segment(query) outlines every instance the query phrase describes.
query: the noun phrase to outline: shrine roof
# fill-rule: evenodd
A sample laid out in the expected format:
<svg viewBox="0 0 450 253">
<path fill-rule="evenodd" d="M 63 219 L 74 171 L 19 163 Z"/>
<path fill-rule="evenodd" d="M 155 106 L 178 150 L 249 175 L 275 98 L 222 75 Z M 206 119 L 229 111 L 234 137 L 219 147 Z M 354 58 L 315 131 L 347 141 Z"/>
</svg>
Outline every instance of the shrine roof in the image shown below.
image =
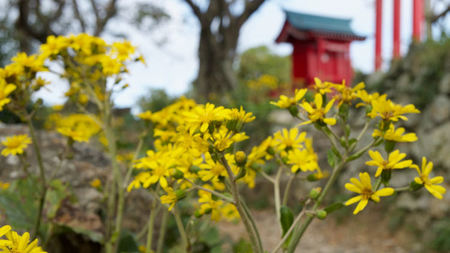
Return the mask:
<svg viewBox="0 0 450 253">
<path fill-rule="evenodd" d="M 324 33 L 330 33 L 346 35 L 361 37 L 354 33 L 350 26 L 351 19 L 336 18 L 317 15 L 305 14 L 307 13 L 294 12 L 285 10 L 286 16 L 287 21 L 295 28 L 301 31 L 310 31 Z"/>
</svg>

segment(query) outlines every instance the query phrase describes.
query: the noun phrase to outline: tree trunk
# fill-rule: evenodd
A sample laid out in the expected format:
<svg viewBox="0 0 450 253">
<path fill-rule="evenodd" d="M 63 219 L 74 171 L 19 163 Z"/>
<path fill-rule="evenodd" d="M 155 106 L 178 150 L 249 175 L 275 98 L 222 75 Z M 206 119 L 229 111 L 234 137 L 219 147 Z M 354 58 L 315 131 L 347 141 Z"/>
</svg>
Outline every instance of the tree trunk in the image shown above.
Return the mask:
<svg viewBox="0 0 450 253">
<path fill-rule="evenodd" d="M 223 46 L 228 43 L 218 43 L 216 40 L 216 35 L 212 34 L 209 28 L 201 29 L 199 48 L 198 47 L 199 63 L 199 68 L 197 80 L 195 81 L 194 86 L 199 99 L 204 100 L 208 99 L 220 94 L 223 94 L 232 90 L 237 86 L 237 80 L 233 68 L 233 64 L 236 53 L 236 44 L 237 38 L 229 38 L 232 43 L 233 39 L 235 42 L 228 46 Z"/>
</svg>

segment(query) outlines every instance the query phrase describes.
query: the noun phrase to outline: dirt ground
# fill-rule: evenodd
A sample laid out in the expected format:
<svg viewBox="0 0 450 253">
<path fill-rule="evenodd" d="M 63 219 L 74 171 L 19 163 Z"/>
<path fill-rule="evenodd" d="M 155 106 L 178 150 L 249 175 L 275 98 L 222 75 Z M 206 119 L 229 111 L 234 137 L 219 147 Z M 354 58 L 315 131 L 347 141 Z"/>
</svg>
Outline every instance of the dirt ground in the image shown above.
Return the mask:
<svg viewBox="0 0 450 253">
<path fill-rule="evenodd" d="M 304 235 L 296 252 L 321 253 L 398 253 L 414 252 L 411 245 L 407 246 L 412 239 L 412 234 L 402 229 L 392 234 L 387 227 L 388 222 L 387 217 L 383 217 L 379 211 L 373 210 L 366 210 L 358 215 L 345 220 L 344 222 L 338 224 L 337 219 L 330 217 L 324 220 L 314 220 Z M 270 251 L 275 247 L 279 240 L 280 236 L 280 228 L 274 217 L 272 210 L 264 210 L 260 211 L 253 211 L 261 236 L 263 243 L 265 249 Z M 222 234 L 231 237 L 234 241 L 238 241 L 241 237 L 246 237 L 246 233 L 242 224 L 220 223 L 219 228 Z"/>
</svg>

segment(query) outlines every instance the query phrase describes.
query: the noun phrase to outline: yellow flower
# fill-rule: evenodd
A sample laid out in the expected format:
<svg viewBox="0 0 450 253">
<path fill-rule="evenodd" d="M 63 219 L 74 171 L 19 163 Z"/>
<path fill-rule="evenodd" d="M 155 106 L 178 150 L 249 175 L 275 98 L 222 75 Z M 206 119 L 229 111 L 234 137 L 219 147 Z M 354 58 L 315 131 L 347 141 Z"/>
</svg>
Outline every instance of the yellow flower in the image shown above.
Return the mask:
<svg viewBox="0 0 450 253">
<path fill-rule="evenodd" d="M 108 76 L 111 75 L 117 74 L 120 72 L 122 65 L 122 63 L 115 59 L 113 59 L 110 57 L 106 55 L 104 55 L 100 58 L 100 62 L 102 65 L 102 73 Z"/>
<path fill-rule="evenodd" d="M 56 124 L 56 130 L 61 134 L 65 136 L 70 137 L 74 140 L 80 142 L 88 142 L 91 137 L 101 131 L 101 129 L 99 125 L 91 116 L 83 114 L 74 114 L 64 117 L 58 118 Z"/>
<path fill-rule="evenodd" d="M 410 113 L 420 113 L 420 111 L 416 109 L 414 105 L 410 104 L 403 106 L 394 103 L 386 98 L 386 94 L 371 101 L 372 111 L 367 115 L 372 118 L 379 117 L 386 121 L 398 121 L 399 119 L 406 120 L 408 118 L 402 114 Z"/>
<path fill-rule="evenodd" d="M 0 111 L 3 110 L 3 106 L 10 102 L 11 100 L 12 99 L 8 98 L 9 94 L 13 92 L 17 87 L 15 85 L 11 84 L 7 84 L 7 83 L 4 79 L 0 77 Z"/>
<path fill-rule="evenodd" d="M 167 187 L 165 190 L 167 194 L 160 197 L 162 205 L 163 204 L 169 204 L 169 207 L 168 209 L 170 212 L 175 205 L 177 201 L 177 196 L 173 189 L 171 187 Z"/>
<path fill-rule="evenodd" d="M 114 42 L 112 45 L 112 53 L 116 55 L 119 60 L 122 61 L 129 59 L 132 54 L 134 54 L 135 50 L 135 47 L 128 41 L 124 41 L 122 42 Z"/>
<path fill-rule="evenodd" d="M 239 108 L 241 109 L 233 108 L 229 111 L 229 119 L 232 120 L 236 120 L 239 122 L 243 123 L 247 123 L 252 122 L 255 118 L 251 112 L 248 113 L 244 111 L 242 106 Z"/>
<path fill-rule="evenodd" d="M 320 171 L 320 169 L 318 163 L 318 157 L 316 153 L 314 151 L 312 147 L 312 140 L 307 138 L 305 142 L 306 146 L 306 148 L 299 150 L 301 149 L 296 149 L 289 151 L 287 158 L 287 163 L 292 165 L 291 169 L 292 173 L 296 173 L 299 169 L 304 172 L 307 171 L 316 171 L 316 170 Z"/>
<path fill-rule="evenodd" d="M 276 102 L 271 101 L 270 103 L 280 108 L 285 109 L 295 105 L 299 101 L 303 98 L 307 91 L 306 87 L 305 89 L 295 90 L 295 96 L 292 98 L 288 97 L 284 95 L 281 95 L 279 100 Z"/>
<path fill-rule="evenodd" d="M 291 128 L 290 130 L 284 129 L 283 128 L 281 132 L 279 131 L 274 134 L 274 139 L 273 143 L 276 149 L 280 151 L 287 151 L 293 149 L 298 149 L 303 147 L 303 143 L 305 140 L 306 136 L 306 132 L 301 132 L 299 135 L 299 131 L 298 128 Z"/>
<path fill-rule="evenodd" d="M 352 198 L 345 202 L 345 206 L 351 205 L 359 201 L 359 202 L 353 213 L 355 215 L 364 209 L 368 203 L 369 199 L 370 199 L 376 202 L 380 202 L 380 197 L 393 195 L 394 189 L 389 187 L 378 190 L 374 192 L 372 189 L 371 179 L 368 173 L 364 172 L 365 173 L 359 173 L 360 181 L 356 178 L 350 178 L 351 183 L 346 183 L 345 188 L 350 191 L 360 194 L 360 195 Z"/>
<path fill-rule="evenodd" d="M 363 106 L 369 105 L 371 104 L 373 100 L 378 99 L 379 95 L 380 97 L 379 93 L 376 93 L 368 94 L 366 90 L 358 90 L 356 93 L 356 97 L 360 98 L 363 101 L 357 104 L 356 103 L 356 108 Z"/>
<path fill-rule="evenodd" d="M 9 231 L 5 234 L 7 238 L 10 243 L 4 246 L 1 246 L 0 249 L 4 251 L 1 252 L 18 253 L 46 253 L 46 252 L 42 250 L 42 248 L 38 246 L 38 239 L 33 240 L 30 244 L 30 236 L 28 232 L 25 232 L 21 237 L 17 232 L 13 231 Z"/>
<path fill-rule="evenodd" d="M 338 94 L 335 96 L 337 101 L 339 101 L 339 106 L 344 103 L 349 103 L 357 97 L 358 92 L 364 90 L 365 85 L 363 82 L 359 83 L 354 87 L 348 87 L 343 80 L 342 84 L 332 84 L 334 88 L 338 91 Z"/>
<path fill-rule="evenodd" d="M 422 157 L 422 165 L 421 169 L 416 165 L 414 165 L 414 167 L 417 171 L 419 175 L 419 177 L 415 177 L 414 181 L 418 184 L 424 185 L 425 188 L 435 197 L 442 200 L 443 196 L 441 195 L 445 194 L 446 190 L 443 186 L 437 184 L 441 184 L 444 180 L 443 176 L 439 176 L 432 178 L 429 177 L 433 167 L 433 163 L 431 161 L 427 163 L 427 159 L 424 157 Z"/>
<path fill-rule="evenodd" d="M 47 37 L 47 39 L 46 43 L 41 45 L 40 48 L 40 53 L 46 57 L 58 54 L 69 46 L 69 39 L 63 36 L 58 36 L 56 37 L 52 35 L 51 35 Z"/>
<path fill-rule="evenodd" d="M 137 115 L 140 119 L 150 121 L 152 120 L 152 117 L 153 115 L 151 111 L 147 110 L 147 111 L 141 113 Z"/>
<path fill-rule="evenodd" d="M 185 114 L 187 122 L 191 124 L 191 128 L 193 131 L 200 130 L 203 134 L 207 131 L 210 123 L 214 121 L 223 121 L 228 115 L 228 114 L 225 108 L 221 106 L 216 108 L 214 104 L 207 103 L 206 105 L 201 105 L 197 106 L 191 111 L 186 112 Z"/>
<path fill-rule="evenodd" d="M 0 182 L 0 189 L 5 190 L 9 188 L 10 187 L 10 183 L 6 182 Z"/>
<path fill-rule="evenodd" d="M 417 137 L 415 133 L 410 133 L 404 134 L 405 130 L 405 129 L 400 127 L 400 128 L 395 129 L 394 124 L 390 123 L 389 129 L 384 132 L 378 129 L 375 129 L 372 135 L 374 137 L 381 137 L 385 139 L 386 140 L 397 142 L 413 142 L 417 141 Z"/>
<path fill-rule="evenodd" d="M 211 219 L 214 221 L 219 221 L 222 216 L 220 210 L 222 205 L 224 204 L 222 200 L 214 200 L 211 193 L 201 190 L 197 192 L 199 196 L 198 202 L 201 203 L 200 209 L 200 213 L 203 214 L 210 213 L 211 215 Z M 204 187 L 208 188 L 212 188 L 206 185 Z"/>
<path fill-rule="evenodd" d="M 314 103 L 311 104 L 305 101 L 301 105 L 308 114 L 309 121 L 304 122 L 300 125 L 303 125 L 318 121 L 324 122 L 325 124 L 332 125 L 336 124 L 336 119 L 334 118 L 326 118 L 326 113 L 330 110 L 334 103 L 334 99 L 331 100 L 324 108 L 322 107 L 323 103 L 323 99 L 321 94 L 317 93 L 315 96 Z"/>
<path fill-rule="evenodd" d="M 401 154 L 399 150 L 396 150 L 390 153 L 387 160 L 384 160 L 384 159 L 378 151 L 375 151 L 369 150 L 369 154 L 370 156 L 373 160 L 366 162 L 366 165 L 373 166 L 378 166 L 375 176 L 376 177 L 377 177 L 381 174 L 383 170 L 401 169 L 412 166 L 412 160 L 408 160 L 400 161 L 406 157 L 406 154 L 402 153 Z"/>
<path fill-rule="evenodd" d="M 22 52 L 23 53 L 19 53 L 14 57 L 12 59 L 13 63 L 11 65 L 18 69 L 18 71 L 22 73 L 22 72 L 29 71 L 36 72 L 40 71 L 45 70 L 44 65 L 44 58 L 42 57 L 38 57 L 37 55 L 33 55 L 27 56 L 27 54 Z"/>
<path fill-rule="evenodd" d="M 101 182 L 98 178 L 93 180 L 90 182 L 90 185 L 94 188 L 99 188 L 102 184 Z"/>
<path fill-rule="evenodd" d="M 31 144 L 31 140 L 26 134 L 24 135 L 19 135 L 7 137 L 6 136 L 6 140 L 2 141 L 2 144 L 6 147 L 2 150 L 1 154 L 4 156 L 12 155 L 23 154 L 24 150 L 27 146 L 29 144 Z"/>
<path fill-rule="evenodd" d="M 328 82 L 322 82 L 318 77 L 314 78 L 315 83 L 313 87 L 316 91 L 323 95 L 323 94 L 330 93 L 333 91 L 331 90 L 332 84 Z"/>
<path fill-rule="evenodd" d="M 208 181 L 212 180 L 217 179 L 220 177 L 225 177 L 227 176 L 227 172 L 225 167 L 219 162 L 214 161 L 209 153 L 205 153 L 205 161 L 206 163 L 200 165 L 200 169 L 201 167 L 203 169 L 198 172 L 199 177 L 204 181 Z"/>
<path fill-rule="evenodd" d="M 248 137 L 245 133 L 241 133 L 233 134 L 233 132 L 229 130 L 225 127 L 221 127 L 219 131 L 214 133 L 213 134 L 214 147 L 219 151 L 223 151 L 228 148 L 233 144 L 248 139 Z"/>
</svg>

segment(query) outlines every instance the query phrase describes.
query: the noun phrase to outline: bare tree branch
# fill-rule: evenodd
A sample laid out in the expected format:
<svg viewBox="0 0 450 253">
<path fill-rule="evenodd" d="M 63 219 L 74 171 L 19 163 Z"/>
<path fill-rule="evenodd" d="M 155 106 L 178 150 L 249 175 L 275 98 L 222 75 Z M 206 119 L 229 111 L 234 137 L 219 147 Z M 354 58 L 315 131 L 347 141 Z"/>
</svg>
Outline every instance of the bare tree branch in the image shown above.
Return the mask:
<svg viewBox="0 0 450 253">
<path fill-rule="evenodd" d="M 191 0 L 184 0 L 190 7 L 195 15 L 201 23 L 202 16 L 203 14 L 199 7 Z"/>
<path fill-rule="evenodd" d="M 94 33 L 95 36 L 99 36 L 104 30 L 109 20 L 117 14 L 117 0 L 110 0 L 106 7 L 105 15 L 98 21 Z M 92 0 L 90 1 L 95 1 L 93 0 Z"/>
<path fill-rule="evenodd" d="M 447 15 L 450 11 L 450 6 L 447 7 L 447 8 L 440 13 L 436 15 L 434 15 L 431 19 L 431 23 L 435 23 L 437 21 L 441 18 Z"/>
<path fill-rule="evenodd" d="M 75 17 L 78 21 L 80 25 L 82 32 L 86 32 L 86 25 L 84 20 L 81 16 L 79 9 L 77 0 L 72 0 L 72 3 L 74 11 Z"/>
<path fill-rule="evenodd" d="M 246 0 L 245 5 L 244 11 L 242 13 L 238 18 L 237 23 L 238 27 L 241 27 L 254 12 L 266 1 L 264 0 Z"/>
</svg>

